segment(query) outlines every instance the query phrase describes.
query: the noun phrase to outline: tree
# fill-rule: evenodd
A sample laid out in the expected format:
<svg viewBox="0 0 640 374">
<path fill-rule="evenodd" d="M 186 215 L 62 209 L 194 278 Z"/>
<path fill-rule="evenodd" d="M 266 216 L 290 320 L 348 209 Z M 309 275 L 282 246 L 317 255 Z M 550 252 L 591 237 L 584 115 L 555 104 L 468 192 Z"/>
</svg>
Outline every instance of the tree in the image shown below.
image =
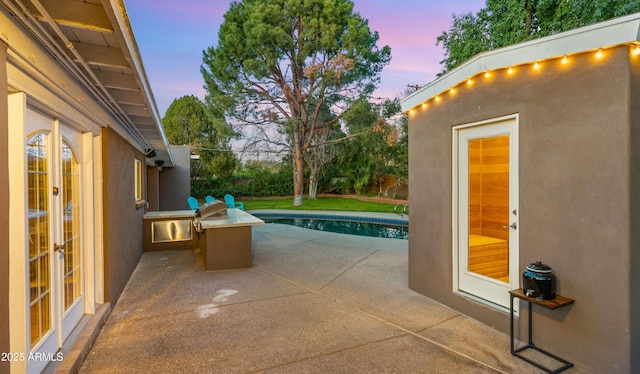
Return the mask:
<svg viewBox="0 0 640 374">
<path fill-rule="evenodd" d="M 395 99 L 376 104 L 361 99 L 345 116 L 345 124 L 353 132 L 363 132 L 360 136 L 356 137 L 341 145 L 344 150 L 338 154 L 339 161 L 337 167 L 340 172 L 340 176 L 333 179 L 332 183 L 344 191 L 349 191 L 352 187 L 356 194 L 364 194 L 366 188 L 372 184 L 382 184 L 385 176 L 394 173 L 394 167 L 402 168 L 401 164 L 409 159 L 400 154 L 401 150 L 396 147 L 402 138 L 401 133 L 402 129 L 391 123 L 394 119 L 405 118 L 400 112 L 399 100 Z M 400 168 L 396 171 L 401 173 Z"/>
<path fill-rule="evenodd" d="M 442 75 L 481 52 L 568 30 L 640 11 L 640 0 L 602 0 L 580 1 L 552 0 L 487 0 L 486 6 L 475 15 L 467 13 L 458 16 L 454 14 L 451 29 L 442 33 L 437 39 L 437 45 L 442 44 L 445 50 L 444 58 L 441 62 L 443 67 Z"/>
<path fill-rule="evenodd" d="M 370 31 L 367 21 L 353 11 L 353 2 L 349 0 L 245 0 L 232 2 L 219 31 L 217 47 L 211 47 L 203 52 L 203 64 L 201 68 L 208 94 L 205 100 L 238 125 L 263 126 L 258 132 L 270 138 L 283 139 L 292 154 L 294 169 L 294 205 L 303 205 L 304 162 L 307 151 L 319 139 L 315 134 L 341 121 L 342 116 L 356 99 L 370 95 L 378 83 L 381 69 L 390 62 L 390 47 L 377 48 L 378 34 Z M 333 116 L 320 116 L 322 108 L 329 108 Z"/>
<path fill-rule="evenodd" d="M 397 187 L 403 183 L 408 184 L 408 117 L 401 112 L 401 107 L 399 98 L 386 101 L 383 106 L 382 115 L 392 127 L 393 131 L 393 136 L 388 136 L 387 141 L 390 145 L 388 159 L 389 168 L 388 172 L 396 178 L 396 182 L 395 191 L 393 197 L 397 195 Z"/>
<path fill-rule="evenodd" d="M 191 176 L 193 180 L 212 175 L 223 177 L 230 175 L 235 168 L 237 160 L 230 147 L 229 143 L 236 135 L 221 114 L 209 110 L 200 99 L 192 95 L 188 95 L 174 100 L 167 110 L 163 119 L 163 123 L 169 143 L 177 145 L 189 145 L 193 154 L 199 155 L 200 159 L 192 170 Z"/>
<path fill-rule="evenodd" d="M 334 132 L 327 128 L 316 133 L 317 141 L 317 146 L 308 149 L 305 156 L 305 160 L 309 170 L 309 199 L 313 200 L 317 199 L 318 187 L 319 182 L 318 178 L 324 167 L 335 159 L 337 155 L 338 149 L 335 144 L 329 144 L 328 141 Z"/>
</svg>

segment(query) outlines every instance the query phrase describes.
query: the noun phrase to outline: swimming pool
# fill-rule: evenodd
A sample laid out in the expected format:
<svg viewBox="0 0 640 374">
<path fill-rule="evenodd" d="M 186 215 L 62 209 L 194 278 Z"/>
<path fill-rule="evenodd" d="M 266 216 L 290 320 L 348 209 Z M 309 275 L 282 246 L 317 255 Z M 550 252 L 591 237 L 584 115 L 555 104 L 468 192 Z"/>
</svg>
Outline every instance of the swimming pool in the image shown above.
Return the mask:
<svg viewBox="0 0 640 374">
<path fill-rule="evenodd" d="M 290 214 L 270 214 L 255 212 L 252 214 L 268 223 L 275 223 L 291 225 L 308 229 L 346 234 L 384 238 L 399 239 L 408 239 L 408 221 L 403 219 L 386 219 L 384 218 L 340 215 L 315 215 L 294 213 Z"/>
</svg>

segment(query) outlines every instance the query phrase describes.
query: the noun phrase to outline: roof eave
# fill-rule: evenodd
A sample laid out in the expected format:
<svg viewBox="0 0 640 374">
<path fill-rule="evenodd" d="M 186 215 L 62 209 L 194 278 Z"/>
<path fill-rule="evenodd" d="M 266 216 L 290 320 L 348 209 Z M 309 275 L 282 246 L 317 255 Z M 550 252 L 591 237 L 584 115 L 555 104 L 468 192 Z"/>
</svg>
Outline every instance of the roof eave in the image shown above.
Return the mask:
<svg viewBox="0 0 640 374">
<path fill-rule="evenodd" d="M 565 32 L 481 53 L 435 80 L 429 83 L 405 98 L 401 100 L 401 110 L 405 112 L 442 93 L 479 74 L 489 71 L 546 60 L 563 56 L 622 45 L 635 44 L 640 43 L 640 12 L 632 15 L 618 18 Z"/>
<path fill-rule="evenodd" d="M 173 167 L 175 165 L 164 130 L 161 119 L 142 61 L 141 57 L 127 13 L 125 6 L 122 0 L 104 0 L 103 3 L 106 11 L 111 12 L 114 22 L 114 31 L 117 31 L 124 45 L 122 49 L 129 61 L 135 77 L 142 89 L 147 106 L 154 123 L 156 129 L 163 143 L 159 148 L 157 145 L 151 145 L 157 154 L 156 158 L 165 161 L 165 166 Z"/>
</svg>

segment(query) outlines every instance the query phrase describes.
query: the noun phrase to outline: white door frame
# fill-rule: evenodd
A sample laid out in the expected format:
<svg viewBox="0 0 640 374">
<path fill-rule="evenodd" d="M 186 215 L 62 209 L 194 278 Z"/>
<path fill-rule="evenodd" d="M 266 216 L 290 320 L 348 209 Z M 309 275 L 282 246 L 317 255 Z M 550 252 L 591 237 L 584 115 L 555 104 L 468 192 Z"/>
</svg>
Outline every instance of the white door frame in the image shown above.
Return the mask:
<svg viewBox="0 0 640 374">
<path fill-rule="evenodd" d="M 42 343 L 38 343 L 32 351 L 30 340 L 30 325 L 28 303 L 29 297 L 28 260 L 28 217 L 27 213 L 28 195 L 26 141 L 30 133 L 28 121 L 30 111 L 39 112 L 30 107 L 28 94 L 20 92 L 9 95 L 9 160 L 10 192 L 12 199 L 10 206 L 10 214 L 12 218 L 9 229 L 10 253 L 9 293 L 10 333 L 10 342 L 11 352 L 22 352 L 28 359 L 30 354 L 41 348 L 46 352 L 56 352 L 62 345 L 63 336 L 56 325 L 51 332 L 52 336 L 47 340 L 47 347 L 41 347 Z M 81 163 L 81 190 L 83 190 L 81 205 L 81 227 L 84 250 L 82 284 L 84 300 L 76 305 L 75 310 L 83 315 L 95 313 L 95 300 L 101 300 L 102 278 L 96 278 L 96 268 L 101 266 L 95 252 L 95 226 L 93 217 L 99 214 L 93 201 L 96 197 L 93 188 L 96 176 L 92 170 L 95 165 L 93 133 L 89 132 L 84 133 L 78 126 L 66 134 L 72 134 L 77 140 L 73 150 Z M 57 356 L 38 356 L 35 360 L 11 361 L 11 372 L 39 372 L 49 363 L 47 359 L 56 359 Z M 64 317 L 60 314 L 62 309 L 53 303 L 52 310 L 54 321 Z M 59 142 L 52 139 L 59 135 L 57 130 L 49 133 L 50 147 Z M 58 120 L 46 115 L 46 119 L 52 123 L 54 128 L 59 128 Z M 68 325 L 64 333 L 67 334 L 73 327 Z M 51 236 L 52 242 L 56 236 Z"/>
<path fill-rule="evenodd" d="M 477 131 L 490 130 L 492 135 L 510 134 L 510 164 L 509 168 L 510 188 L 509 201 L 511 222 L 518 224 L 518 191 L 518 133 L 519 117 L 517 113 L 507 116 L 456 126 L 452 130 L 452 224 L 453 292 L 501 310 L 508 311 L 510 298 L 508 291 L 519 287 L 519 269 L 518 230 L 511 228 L 509 234 L 509 282 L 505 283 L 490 278 L 466 271 L 460 270 L 467 268 L 465 254 L 460 255 L 463 248 L 466 254 L 468 246 L 468 194 L 461 194 L 461 173 L 468 173 L 467 160 L 462 160 L 460 143 L 462 138 L 466 136 L 464 130 Z M 516 214 L 512 213 L 515 208 Z"/>
</svg>

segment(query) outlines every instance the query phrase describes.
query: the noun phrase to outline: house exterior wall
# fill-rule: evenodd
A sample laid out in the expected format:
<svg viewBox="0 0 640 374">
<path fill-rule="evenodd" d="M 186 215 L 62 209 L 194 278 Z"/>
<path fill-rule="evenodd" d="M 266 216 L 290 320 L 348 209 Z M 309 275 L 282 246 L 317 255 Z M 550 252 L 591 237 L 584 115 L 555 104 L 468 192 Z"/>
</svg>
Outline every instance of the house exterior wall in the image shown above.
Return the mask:
<svg viewBox="0 0 640 374">
<path fill-rule="evenodd" d="M 171 168 L 164 168 L 160 173 L 160 211 L 189 209 L 187 200 L 191 193 L 190 161 L 190 148 L 187 146 L 170 146 L 170 150 L 173 155 L 175 167 Z"/>
<path fill-rule="evenodd" d="M 105 301 L 114 305 L 134 270 L 143 252 L 142 243 L 144 205 L 137 206 L 135 202 L 134 160 L 138 159 L 145 163 L 145 156 L 112 130 L 105 127 L 102 132 L 103 166 L 103 199 L 104 249 Z"/>
<path fill-rule="evenodd" d="M 630 184 L 631 191 L 630 198 L 630 220 L 629 224 L 630 232 L 630 269 L 637 269 L 640 263 L 640 210 L 640 167 L 640 123 L 640 56 L 631 57 L 630 104 L 630 147 L 631 157 L 629 166 Z M 631 303 L 630 307 L 631 323 L 630 327 L 631 343 L 631 372 L 640 372 L 640 329 L 640 320 L 636 317 L 640 311 L 640 272 L 631 270 L 629 279 L 630 289 L 629 295 Z"/>
<path fill-rule="evenodd" d="M 562 65 L 559 60 L 543 62 L 539 71 L 527 66 L 517 67 L 514 74 L 507 75 L 506 70 L 493 72 L 489 80 L 477 75 L 472 86 L 460 86 L 456 95 L 445 94 L 441 101 L 411 115 L 409 122 L 410 235 L 409 242 L 409 287 L 505 332 L 509 330 L 509 314 L 452 292 L 452 126 L 515 114 L 519 114 L 519 269 L 539 259 L 553 268 L 559 280 L 557 293 L 577 300 L 574 305 L 553 311 L 534 307 L 535 343 L 593 372 L 632 372 L 632 347 L 638 348 L 638 326 L 631 323 L 631 314 L 638 311 L 637 285 L 639 276 L 630 271 L 640 265 L 640 255 L 632 252 L 632 242 L 639 243 L 637 226 L 639 206 L 635 201 L 639 185 L 638 155 L 633 153 L 629 136 L 631 129 L 632 141 L 638 138 L 638 56 L 630 57 L 629 47 L 606 49 L 604 57 L 597 60 L 592 52 L 572 56 L 568 64 Z M 521 309 L 521 318 L 527 318 L 526 309 Z"/>
<path fill-rule="evenodd" d="M 0 237 L 5 238 L 9 238 L 9 207 L 10 197 L 9 193 L 8 154 L 8 91 L 6 57 L 7 45 L 0 39 L 0 182 Z M 9 311 L 9 241 L 5 239 L 0 241 L 0 352 L 10 352 L 10 341 L 9 330 L 10 326 Z M 9 362 L 4 362 L 0 361 L 0 373 L 8 373 L 10 368 Z"/>
<path fill-rule="evenodd" d="M 134 202 L 134 158 L 145 164 L 145 157 L 137 147 L 144 147 L 128 131 L 120 116 L 109 109 L 108 103 L 95 96 L 90 86 L 71 71 L 20 22 L 21 17 L 0 6 L 0 23 L 2 30 L 0 37 L 0 234 L 4 240 L 0 240 L 0 353 L 29 353 L 35 351 L 46 353 L 42 344 L 34 349 L 30 340 L 28 282 L 29 267 L 28 216 L 27 160 L 26 141 L 30 132 L 43 130 L 55 135 L 48 144 L 57 145 L 62 137 L 68 140 L 80 160 L 80 215 L 82 263 L 83 303 L 78 303 L 77 316 L 89 317 L 86 325 L 76 324 L 83 329 L 75 344 L 89 344 L 89 337 L 104 321 L 104 316 L 122 292 L 142 253 L 142 217 L 146 204 Z M 53 312 L 52 327 L 59 330 L 48 338 L 55 352 L 64 342 L 66 364 L 82 350 L 68 347 L 77 336 L 65 332 L 61 342 L 56 333 L 66 329 L 60 328 L 61 313 Z M 42 360 L 8 362 L 0 360 L 0 373 L 36 371 L 48 363 Z M 50 174 L 59 176 L 59 148 L 54 146 L 51 158 Z M 62 228 L 52 220 L 49 228 L 49 251 L 53 252 L 54 234 Z M 50 201 L 53 212 L 60 213 L 60 204 Z M 60 288 L 52 287 L 52 294 L 61 300 Z M 64 316 L 66 324 L 75 324 L 78 320 Z M 61 280 L 58 273 L 51 277 L 54 282 Z M 55 262 L 50 261 L 50 268 L 54 270 Z"/>
<path fill-rule="evenodd" d="M 160 167 L 151 166 L 146 166 L 147 176 L 147 187 L 146 189 L 147 193 L 148 211 L 159 211 L 159 201 L 160 183 L 159 185 Z"/>
</svg>

